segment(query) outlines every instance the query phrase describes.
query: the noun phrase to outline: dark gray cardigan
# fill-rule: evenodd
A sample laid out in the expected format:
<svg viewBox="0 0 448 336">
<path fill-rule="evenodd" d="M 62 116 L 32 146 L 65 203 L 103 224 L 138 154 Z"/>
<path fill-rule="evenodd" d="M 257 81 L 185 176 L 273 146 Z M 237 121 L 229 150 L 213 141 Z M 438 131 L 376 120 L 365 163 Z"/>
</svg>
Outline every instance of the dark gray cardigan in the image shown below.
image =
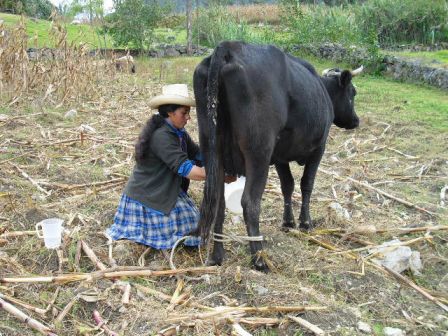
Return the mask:
<svg viewBox="0 0 448 336">
<path fill-rule="evenodd" d="M 127 196 L 149 207 L 165 214 L 169 214 L 176 202 L 178 196 L 181 190 L 182 177 L 177 174 L 179 167 L 188 159 L 193 160 L 199 152 L 199 148 L 185 131 L 187 151 L 183 153 L 178 136 L 168 125 L 165 124 L 154 131 L 151 139 L 149 152 L 142 163 L 136 163 L 133 172 L 128 181 L 124 191 Z"/>
</svg>

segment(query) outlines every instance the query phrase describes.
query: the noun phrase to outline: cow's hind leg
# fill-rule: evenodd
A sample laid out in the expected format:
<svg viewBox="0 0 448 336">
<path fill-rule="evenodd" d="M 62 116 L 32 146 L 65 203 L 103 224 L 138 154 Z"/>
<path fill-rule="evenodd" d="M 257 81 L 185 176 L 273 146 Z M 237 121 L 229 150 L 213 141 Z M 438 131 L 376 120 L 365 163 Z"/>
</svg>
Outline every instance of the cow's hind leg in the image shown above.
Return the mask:
<svg viewBox="0 0 448 336">
<path fill-rule="evenodd" d="M 265 159 L 257 160 L 246 156 L 246 170 L 247 176 L 246 183 L 242 198 L 242 205 L 247 232 L 249 237 L 260 237 L 259 222 L 261 200 L 268 176 L 269 164 Z M 261 254 L 262 246 L 262 241 L 251 241 L 249 242 L 252 258 L 252 262 L 256 269 L 266 272 L 270 271 Z"/>
<path fill-rule="evenodd" d="M 310 156 L 305 165 L 304 171 L 301 180 L 301 185 L 302 201 L 300 217 L 299 216 L 300 223 L 299 228 L 305 230 L 310 230 L 312 227 L 312 222 L 309 209 L 310 199 L 314 184 L 315 178 L 319 164 L 323 154 L 324 148 L 317 150 Z"/>
<path fill-rule="evenodd" d="M 295 223 L 292 206 L 292 195 L 294 188 L 294 180 L 290 170 L 289 163 L 276 163 L 275 166 L 281 183 L 281 187 L 282 193 L 284 197 L 284 206 L 283 221 L 282 228 L 287 230 L 287 229 L 295 227 Z"/>
<path fill-rule="evenodd" d="M 253 78 L 246 73 L 246 67 L 238 62 L 228 55 L 228 63 L 222 67 L 221 72 L 226 93 L 226 104 L 230 118 L 230 123 L 232 131 L 244 159 L 246 182 L 241 202 L 247 231 L 249 237 L 260 237 L 259 220 L 261 199 L 267 180 L 270 160 L 275 145 L 277 130 L 265 119 L 264 115 L 270 112 L 271 108 L 259 101 L 253 85 Z M 249 241 L 253 264 L 257 270 L 267 271 L 269 270 L 261 255 L 262 241 Z"/>
</svg>

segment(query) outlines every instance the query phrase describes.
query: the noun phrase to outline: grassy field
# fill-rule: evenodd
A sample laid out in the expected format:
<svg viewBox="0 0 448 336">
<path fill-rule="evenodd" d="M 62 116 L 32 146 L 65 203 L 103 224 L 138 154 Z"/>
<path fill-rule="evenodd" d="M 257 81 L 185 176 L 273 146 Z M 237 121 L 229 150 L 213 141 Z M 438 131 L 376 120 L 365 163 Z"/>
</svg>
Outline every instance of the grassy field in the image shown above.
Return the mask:
<svg viewBox="0 0 448 336">
<path fill-rule="evenodd" d="M 155 33 L 155 34 L 160 41 L 165 42 L 169 44 L 175 44 L 186 45 L 187 38 L 187 34 L 186 29 L 176 28 L 178 29 L 162 28 L 156 28 Z"/>
<path fill-rule="evenodd" d="M 82 43 L 86 43 L 90 49 L 103 48 L 114 48 L 113 44 L 113 40 L 111 36 L 106 35 L 106 41 L 104 41 L 103 36 L 98 34 L 96 29 L 87 24 L 72 24 L 68 23 L 63 25 L 67 32 L 67 42 L 77 44 Z M 52 25 L 50 21 L 28 18 L 24 18 L 27 33 L 29 37 L 28 47 L 54 47 L 55 44 L 50 33 Z M 163 43 L 185 45 L 187 37 L 186 29 L 156 28 L 155 33 L 157 40 Z M 10 29 L 17 26 L 21 19 L 21 16 L 4 13 L 0 13 L 0 20 L 3 20 L 5 26 Z"/>
<path fill-rule="evenodd" d="M 253 335 L 310 335 L 309 331 L 291 320 L 299 313 L 254 312 L 242 314 L 236 307 L 311 306 L 323 307 L 321 311 L 308 311 L 299 315 L 331 335 L 345 336 L 364 335 L 356 326 L 361 321 L 371 325 L 373 335 L 381 336 L 385 327 L 397 327 L 412 335 L 426 336 L 445 335 L 447 328 L 446 312 L 385 272 L 370 265 L 370 254 L 352 249 L 378 245 L 397 237 L 422 255 L 423 267 L 420 276 L 406 270 L 404 276 L 427 290 L 441 302 L 448 304 L 447 262 L 448 258 L 447 231 L 438 230 L 404 234 L 398 229 L 448 225 L 447 208 L 441 206 L 440 190 L 448 184 L 447 148 L 448 116 L 448 98 L 445 91 L 418 85 L 398 83 L 388 79 L 365 75 L 355 78 L 357 90 L 356 105 L 361 124 L 357 130 L 348 131 L 332 128 L 311 201 L 311 214 L 319 226 L 309 234 L 280 231 L 283 209 L 279 182 L 275 170 L 271 169 L 262 204 L 261 231 L 265 238 L 265 253 L 274 265 L 273 273 L 263 274 L 252 270 L 247 246 L 236 242 L 225 243 L 226 257 L 224 264 L 207 279 L 183 282 L 175 277 L 130 277 L 123 279 L 131 284 L 130 302 L 124 301 L 120 284 L 100 277 L 89 282 L 7 283 L 4 278 L 25 276 L 88 273 L 96 271 L 98 265 L 79 249 L 81 239 L 107 267 L 111 267 L 107 242 L 102 233 L 111 223 L 125 182 L 133 166 L 133 145 L 144 123 L 153 114 L 148 105 L 149 98 L 159 93 L 163 84 L 185 82 L 192 88 L 192 73 L 201 58 L 138 59 L 136 75 L 101 70 L 85 82 L 84 95 L 69 96 L 62 91 L 48 90 L 49 83 L 42 80 L 41 88 L 19 95 L 2 92 L 0 118 L 0 293 L 16 300 L 13 304 L 46 325 L 52 326 L 60 335 L 93 335 L 99 332 L 92 318 L 92 311 L 97 310 L 106 321 L 109 328 L 123 335 L 153 335 L 165 328 L 179 326 L 183 335 L 230 335 L 232 330 L 230 321 L 239 320 L 241 325 Z M 112 255 L 119 266 L 146 266 L 153 270 L 169 269 L 169 263 L 162 253 L 123 241 L 114 244 Z M 61 250 L 65 258 L 60 265 L 56 251 L 46 249 L 40 239 L 31 232 L 38 221 L 51 217 L 61 217 L 68 231 Z M 0 333 L 7 335 L 34 335 L 31 329 L 0 309 Z M 178 269 L 202 265 L 198 252 L 181 248 L 175 253 L 174 262 Z M 229 234 L 245 235 L 244 223 L 227 214 L 224 231 Z M 296 183 L 294 202 L 296 217 L 300 206 L 299 181 L 303 168 L 291 164 Z M 329 206 L 336 201 L 350 213 L 350 219 L 337 218 Z M 192 182 L 189 192 L 199 205 L 202 195 L 202 183 Z M 194 111 L 187 128 L 196 140 L 198 132 Z M 19 302 L 43 309 L 54 299 L 50 310 L 40 315 Z M 335 64 L 310 59 L 319 71 Z M 85 63 L 72 61 L 74 71 L 85 71 Z M 55 319 L 69 304 L 73 304 L 64 318 Z M 377 190 L 363 187 L 352 180 L 366 182 Z M 64 117 L 66 112 L 75 109 L 77 115 L 71 118 Z M 181 297 L 172 299 L 177 287 Z M 339 253 L 329 250 L 329 246 L 345 252 Z M 183 322 L 166 322 L 179 317 Z M 68 74 L 57 72 L 61 78 Z"/>
<path fill-rule="evenodd" d="M 106 36 L 106 45 L 105 47 L 103 37 L 98 35 L 94 28 L 89 25 L 85 24 L 76 25 L 68 23 L 63 25 L 67 32 L 67 42 L 76 44 L 83 43 L 88 44 L 91 49 L 100 48 L 112 48 L 112 39 L 108 36 Z M 29 37 L 28 47 L 54 47 L 54 41 L 52 40 L 50 32 L 52 25 L 50 21 L 24 17 L 27 33 Z M 3 20 L 6 27 L 9 28 L 16 27 L 21 20 L 21 16 L 4 13 L 0 13 L 0 20 Z"/>
</svg>

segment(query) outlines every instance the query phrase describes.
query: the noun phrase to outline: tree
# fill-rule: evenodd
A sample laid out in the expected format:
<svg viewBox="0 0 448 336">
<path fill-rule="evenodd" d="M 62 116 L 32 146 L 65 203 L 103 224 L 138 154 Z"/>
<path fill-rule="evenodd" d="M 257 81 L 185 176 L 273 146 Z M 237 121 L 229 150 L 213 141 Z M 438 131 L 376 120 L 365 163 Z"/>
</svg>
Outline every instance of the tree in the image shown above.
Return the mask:
<svg viewBox="0 0 448 336">
<path fill-rule="evenodd" d="M 114 0 L 114 5 L 115 11 L 106 17 L 106 30 L 113 36 L 115 45 L 143 50 L 149 47 L 154 38 L 154 30 L 159 20 L 170 11 L 170 6 L 161 6 L 157 0 Z"/>
<path fill-rule="evenodd" d="M 89 22 L 92 24 L 95 20 L 102 20 L 104 16 L 104 0 L 73 0 L 70 6 L 70 11 L 69 9 L 70 16 L 74 17 L 79 14 L 83 13 L 87 14 L 89 18 Z"/>
<path fill-rule="evenodd" d="M 68 4 L 64 2 L 62 2 L 57 6 L 57 10 L 60 15 L 65 18 L 69 17 L 70 15 L 71 6 Z"/>
<path fill-rule="evenodd" d="M 43 19 L 47 19 L 50 17 L 52 10 L 56 8 L 47 0 L 0 0 L 0 11 L 6 12 L 10 12 L 14 14 L 25 14 L 25 15 Z"/>
<path fill-rule="evenodd" d="M 186 6 L 187 26 L 187 54 L 190 55 L 191 55 L 192 51 L 192 5 L 191 0 L 186 0 Z"/>
</svg>

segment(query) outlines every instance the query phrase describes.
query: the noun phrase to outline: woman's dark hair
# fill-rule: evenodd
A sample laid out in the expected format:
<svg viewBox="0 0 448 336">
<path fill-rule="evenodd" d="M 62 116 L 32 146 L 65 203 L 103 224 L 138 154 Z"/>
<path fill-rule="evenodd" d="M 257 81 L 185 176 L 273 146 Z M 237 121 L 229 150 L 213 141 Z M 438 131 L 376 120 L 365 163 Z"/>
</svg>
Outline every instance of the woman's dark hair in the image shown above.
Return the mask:
<svg viewBox="0 0 448 336">
<path fill-rule="evenodd" d="M 146 123 L 140 134 L 135 147 L 135 158 L 137 162 L 142 162 L 145 158 L 148 152 L 152 135 L 154 131 L 162 126 L 164 122 L 165 118 L 168 118 L 168 113 L 173 112 L 181 106 L 176 104 L 166 104 L 158 106 L 158 114 L 153 115 Z"/>
</svg>

